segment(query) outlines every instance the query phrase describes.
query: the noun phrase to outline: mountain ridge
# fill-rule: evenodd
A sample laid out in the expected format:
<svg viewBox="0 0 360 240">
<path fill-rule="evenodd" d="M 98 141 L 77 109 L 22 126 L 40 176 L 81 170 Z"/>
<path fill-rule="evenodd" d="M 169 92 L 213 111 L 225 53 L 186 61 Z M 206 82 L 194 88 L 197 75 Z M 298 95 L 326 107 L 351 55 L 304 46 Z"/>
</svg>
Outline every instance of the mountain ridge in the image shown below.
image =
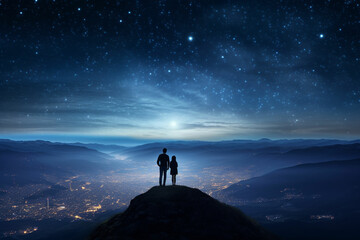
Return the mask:
<svg viewBox="0 0 360 240">
<path fill-rule="evenodd" d="M 145 193 L 139 195 L 132 200 L 127 210 L 123 213 L 115 216 L 98 227 L 89 238 L 93 240 L 104 239 L 192 239 L 246 239 L 250 240 L 261 239 L 277 239 L 275 236 L 268 232 L 244 214 L 240 210 L 220 202 L 197 189 L 183 186 L 171 186 L 161 187 L 157 186 L 152 188 Z"/>
</svg>

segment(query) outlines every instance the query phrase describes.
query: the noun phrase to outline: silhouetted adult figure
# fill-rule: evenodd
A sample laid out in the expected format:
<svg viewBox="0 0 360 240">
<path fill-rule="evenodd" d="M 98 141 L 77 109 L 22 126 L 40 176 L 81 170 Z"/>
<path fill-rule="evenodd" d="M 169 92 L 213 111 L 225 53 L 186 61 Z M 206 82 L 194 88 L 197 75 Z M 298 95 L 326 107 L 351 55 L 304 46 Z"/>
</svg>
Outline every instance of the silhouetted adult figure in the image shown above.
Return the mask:
<svg viewBox="0 0 360 240">
<path fill-rule="evenodd" d="M 178 173 L 178 164 L 176 160 L 176 156 L 175 155 L 173 156 L 172 157 L 170 164 L 170 173 L 172 176 L 172 185 L 175 185 L 176 183 L 176 176 Z"/>
<path fill-rule="evenodd" d="M 165 186 L 166 180 L 166 175 L 167 171 L 169 168 L 169 156 L 166 154 L 167 150 L 165 147 L 162 154 L 160 154 L 157 160 L 157 164 L 160 168 L 160 174 L 159 183 L 161 187 L 162 185 L 162 176 L 164 176 L 163 181 L 163 186 Z"/>
</svg>

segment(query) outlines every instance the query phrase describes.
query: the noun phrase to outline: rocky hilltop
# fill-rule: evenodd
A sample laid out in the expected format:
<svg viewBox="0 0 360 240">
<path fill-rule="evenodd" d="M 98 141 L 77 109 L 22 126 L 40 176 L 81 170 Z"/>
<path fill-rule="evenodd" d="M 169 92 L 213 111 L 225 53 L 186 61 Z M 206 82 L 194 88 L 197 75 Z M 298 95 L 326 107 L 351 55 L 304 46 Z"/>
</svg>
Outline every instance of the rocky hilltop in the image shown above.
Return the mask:
<svg viewBox="0 0 360 240">
<path fill-rule="evenodd" d="M 90 238 L 94 240 L 107 239 L 154 239 L 158 240 L 165 239 L 194 239 L 198 240 L 203 239 L 242 239 L 246 240 L 271 239 L 276 239 L 275 237 L 253 221 L 238 209 L 222 203 L 216 200 L 197 189 L 181 186 L 168 186 L 166 187 L 154 187 L 145 193 L 134 198 L 126 211 L 113 217 L 109 220 L 98 227 L 92 234 Z"/>
</svg>

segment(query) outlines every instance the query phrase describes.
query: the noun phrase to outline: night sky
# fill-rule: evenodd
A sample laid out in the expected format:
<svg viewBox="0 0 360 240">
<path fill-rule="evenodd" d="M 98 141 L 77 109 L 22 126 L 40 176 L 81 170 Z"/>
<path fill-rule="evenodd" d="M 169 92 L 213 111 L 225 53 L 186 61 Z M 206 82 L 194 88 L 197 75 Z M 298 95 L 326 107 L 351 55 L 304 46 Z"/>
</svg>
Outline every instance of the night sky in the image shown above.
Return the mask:
<svg viewBox="0 0 360 240">
<path fill-rule="evenodd" d="M 174 0 L 110 1 L 8 0 L 0 2 L 0 130 L 2 136 L 39 134 L 126 137 L 145 139 L 188 139 L 211 140 L 243 138 L 358 138 L 360 133 L 360 1 L 348 0 L 281 1 L 277 0 L 265 1 L 214 1 Z"/>
</svg>

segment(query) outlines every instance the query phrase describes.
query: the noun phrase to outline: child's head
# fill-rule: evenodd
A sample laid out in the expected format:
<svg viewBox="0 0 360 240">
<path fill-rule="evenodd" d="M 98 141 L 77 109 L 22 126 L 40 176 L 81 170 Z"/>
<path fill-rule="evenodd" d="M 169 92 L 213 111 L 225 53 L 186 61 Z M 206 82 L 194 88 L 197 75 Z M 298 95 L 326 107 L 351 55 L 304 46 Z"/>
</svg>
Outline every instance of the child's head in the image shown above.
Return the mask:
<svg viewBox="0 0 360 240">
<path fill-rule="evenodd" d="M 176 156 L 174 154 L 172 157 L 172 161 L 176 161 Z"/>
</svg>

